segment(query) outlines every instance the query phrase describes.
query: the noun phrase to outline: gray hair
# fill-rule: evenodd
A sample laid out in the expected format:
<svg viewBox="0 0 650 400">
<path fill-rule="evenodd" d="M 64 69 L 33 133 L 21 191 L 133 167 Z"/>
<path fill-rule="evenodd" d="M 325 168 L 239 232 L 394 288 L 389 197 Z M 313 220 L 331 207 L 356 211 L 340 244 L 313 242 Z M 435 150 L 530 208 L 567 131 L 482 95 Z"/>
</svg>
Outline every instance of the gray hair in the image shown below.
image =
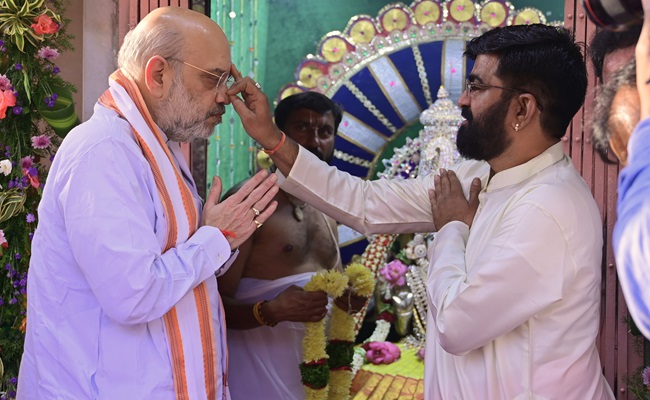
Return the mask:
<svg viewBox="0 0 650 400">
<path fill-rule="evenodd" d="M 610 145 L 610 139 L 612 135 L 612 126 L 610 125 L 611 107 L 618 90 L 623 87 L 628 87 L 636 89 L 636 60 L 634 57 L 615 72 L 610 79 L 604 86 L 602 91 L 596 99 L 592 123 L 592 139 L 595 149 L 603 161 L 607 163 L 615 163 L 608 156 Z"/>
<path fill-rule="evenodd" d="M 145 27 L 141 26 L 137 27 L 127 33 L 118 54 L 118 67 L 128 76 L 132 79 L 136 79 L 141 74 L 150 58 L 156 55 L 166 58 L 175 57 L 173 58 L 183 59 L 183 51 L 185 42 L 184 37 L 172 24 L 167 24 L 162 21 L 154 25 Z"/>
</svg>

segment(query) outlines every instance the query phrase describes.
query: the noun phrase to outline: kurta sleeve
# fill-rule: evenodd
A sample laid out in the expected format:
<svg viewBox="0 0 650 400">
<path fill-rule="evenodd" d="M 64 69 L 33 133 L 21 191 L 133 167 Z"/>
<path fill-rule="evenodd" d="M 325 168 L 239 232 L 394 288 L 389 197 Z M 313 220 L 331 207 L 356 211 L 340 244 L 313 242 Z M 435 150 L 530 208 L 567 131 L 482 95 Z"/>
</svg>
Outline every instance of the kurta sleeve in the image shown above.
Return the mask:
<svg viewBox="0 0 650 400">
<path fill-rule="evenodd" d="M 231 256 L 230 246 L 218 229 L 206 226 L 200 228 L 185 242 L 162 253 L 156 229 L 162 216 L 156 210 L 158 199 L 151 172 L 143 162 L 143 158 L 122 142 L 106 139 L 94 145 L 66 171 L 58 201 L 70 247 L 82 273 L 106 314 L 121 324 L 135 324 L 152 321 L 164 315 L 189 291 L 206 279 L 215 279 L 214 274 Z"/>
<path fill-rule="evenodd" d="M 650 123 L 650 119 L 646 119 L 637 125 L 628 145 L 629 149 L 629 165 L 622 170 L 619 179 L 618 194 L 617 217 L 613 238 L 618 274 L 627 305 L 634 320 L 639 328 L 646 337 L 650 338 L 650 279 Z"/>
<path fill-rule="evenodd" d="M 483 239 L 471 235 L 467 225 L 458 221 L 448 223 L 437 234 L 429 250 L 431 263 L 427 276 L 427 287 L 430 311 L 435 319 L 441 345 L 449 354 L 462 355 L 480 347 L 529 320 L 536 314 L 562 298 L 563 281 L 574 276 L 575 270 L 563 271 L 563 265 L 573 265 L 568 241 L 555 219 L 536 204 L 527 203 L 518 205 L 509 212 L 489 236 L 481 254 L 466 254 L 467 241 Z"/>
<path fill-rule="evenodd" d="M 430 232 L 435 231 L 428 191 L 434 187 L 433 175 L 405 180 L 363 180 L 348 173 L 329 166 L 308 151 L 301 147 L 297 158 L 288 177 L 284 178 L 280 173 L 279 181 L 282 189 L 300 198 L 327 215 L 363 234 Z M 466 168 L 459 175 L 463 188 L 468 188 L 473 177 L 486 175 L 487 168 Z"/>
</svg>

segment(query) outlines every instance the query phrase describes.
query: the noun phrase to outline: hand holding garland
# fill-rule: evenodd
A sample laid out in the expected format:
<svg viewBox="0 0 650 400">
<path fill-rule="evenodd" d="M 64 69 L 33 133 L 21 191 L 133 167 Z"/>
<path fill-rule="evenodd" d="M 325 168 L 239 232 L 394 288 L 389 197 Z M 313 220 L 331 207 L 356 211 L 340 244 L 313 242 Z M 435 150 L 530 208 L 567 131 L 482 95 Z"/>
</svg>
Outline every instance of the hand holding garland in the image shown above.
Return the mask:
<svg viewBox="0 0 650 400">
<path fill-rule="evenodd" d="M 342 296 L 349 282 L 351 287 L 346 290 L 360 302 L 371 295 L 374 290 L 374 281 L 372 272 L 362 265 L 358 264 L 352 264 L 345 269 L 346 276 L 334 270 L 325 271 L 318 274 L 305 286 L 305 290 L 310 291 L 322 290 L 338 300 L 332 310 L 332 319 L 330 323 L 330 342 L 327 347 L 327 352 L 325 346 L 325 321 L 305 324 L 305 337 L 303 341 L 303 362 L 300 367 L 303 384 L 306 386 L 306 399 L 348 399 L 350 387 L 353 375 L 350 366 L 354 350 L 354 341 L 356 334 L 354 316 L 350 315 L 349 311 L 359 309 L 363 306 L 353 304 L 352 300 L 348 301 L 347 296 Z M 331 376 L 332 383 L 331 390 L 328 384 Z M 343 309 L 337 305 L 342 302 Z"/>
</svg>

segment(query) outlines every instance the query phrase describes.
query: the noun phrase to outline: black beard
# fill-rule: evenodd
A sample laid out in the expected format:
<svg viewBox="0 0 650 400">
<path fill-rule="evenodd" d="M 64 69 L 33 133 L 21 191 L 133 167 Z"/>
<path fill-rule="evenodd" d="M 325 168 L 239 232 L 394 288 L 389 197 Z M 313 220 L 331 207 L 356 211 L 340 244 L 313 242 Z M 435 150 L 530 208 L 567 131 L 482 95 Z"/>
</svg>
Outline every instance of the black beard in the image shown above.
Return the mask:
<svg viewBox="0 0 650 400">
<path fill-rule="evenodd" d="M 503 99 L 493 105 L 480 116 L 475 119 L 469 107 L 463 107 L 460 114 L 468 121 L 460 126 L 457 135 L 456 145 L 459 152 L 465 158 L 484 161 L 490 160 L 495 158 L 502 154 L 510 145 L 511 141 L 506 134 L 504 127 L 504 122 L 507 111 L 507 106 L 510 99 Z"/>
</svg>

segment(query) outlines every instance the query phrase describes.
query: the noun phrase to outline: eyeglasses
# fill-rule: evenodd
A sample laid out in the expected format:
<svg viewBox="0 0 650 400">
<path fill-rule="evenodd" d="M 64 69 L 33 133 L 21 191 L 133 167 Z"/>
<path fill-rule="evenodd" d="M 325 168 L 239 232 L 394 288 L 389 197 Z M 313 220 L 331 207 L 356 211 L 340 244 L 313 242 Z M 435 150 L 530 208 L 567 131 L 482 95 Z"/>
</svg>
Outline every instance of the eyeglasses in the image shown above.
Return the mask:
<svg viewBox="0 0 650 400">
<path fill-rule="evenodd" d="M 219 75 L 201 68 L 194 65 L 178 59 L 172 57 L 168 57 L 167 60 L 173 60 L 181 63 L 185 65 L 212 76 L 217 78 L 217 83 L 215 87 L 217 89 L 223 85 L 225 85 L 226 89 L 230 89 L 232 85 L 233 85 L 235 81 L 234 77 L 227 72 L 222 73 L 224 74 Z"/>
<path fill-rule="evenodd" d="M 537 107 L 542 112 L 542 106 L 537 97 L 533 94 L 529 92 L 522 89 L 505 87 L 496 85 L 485 84 L 483 83 L 473 82 L 466 78 L 466 87 L 465 91 L 467 96 L 471 96 L 471 92 L 482 91 L 487 90 L 491 88 L 495 88 L 504 90 L 530 94 L 534 97 L 536 101 Z"/>
</svg>

